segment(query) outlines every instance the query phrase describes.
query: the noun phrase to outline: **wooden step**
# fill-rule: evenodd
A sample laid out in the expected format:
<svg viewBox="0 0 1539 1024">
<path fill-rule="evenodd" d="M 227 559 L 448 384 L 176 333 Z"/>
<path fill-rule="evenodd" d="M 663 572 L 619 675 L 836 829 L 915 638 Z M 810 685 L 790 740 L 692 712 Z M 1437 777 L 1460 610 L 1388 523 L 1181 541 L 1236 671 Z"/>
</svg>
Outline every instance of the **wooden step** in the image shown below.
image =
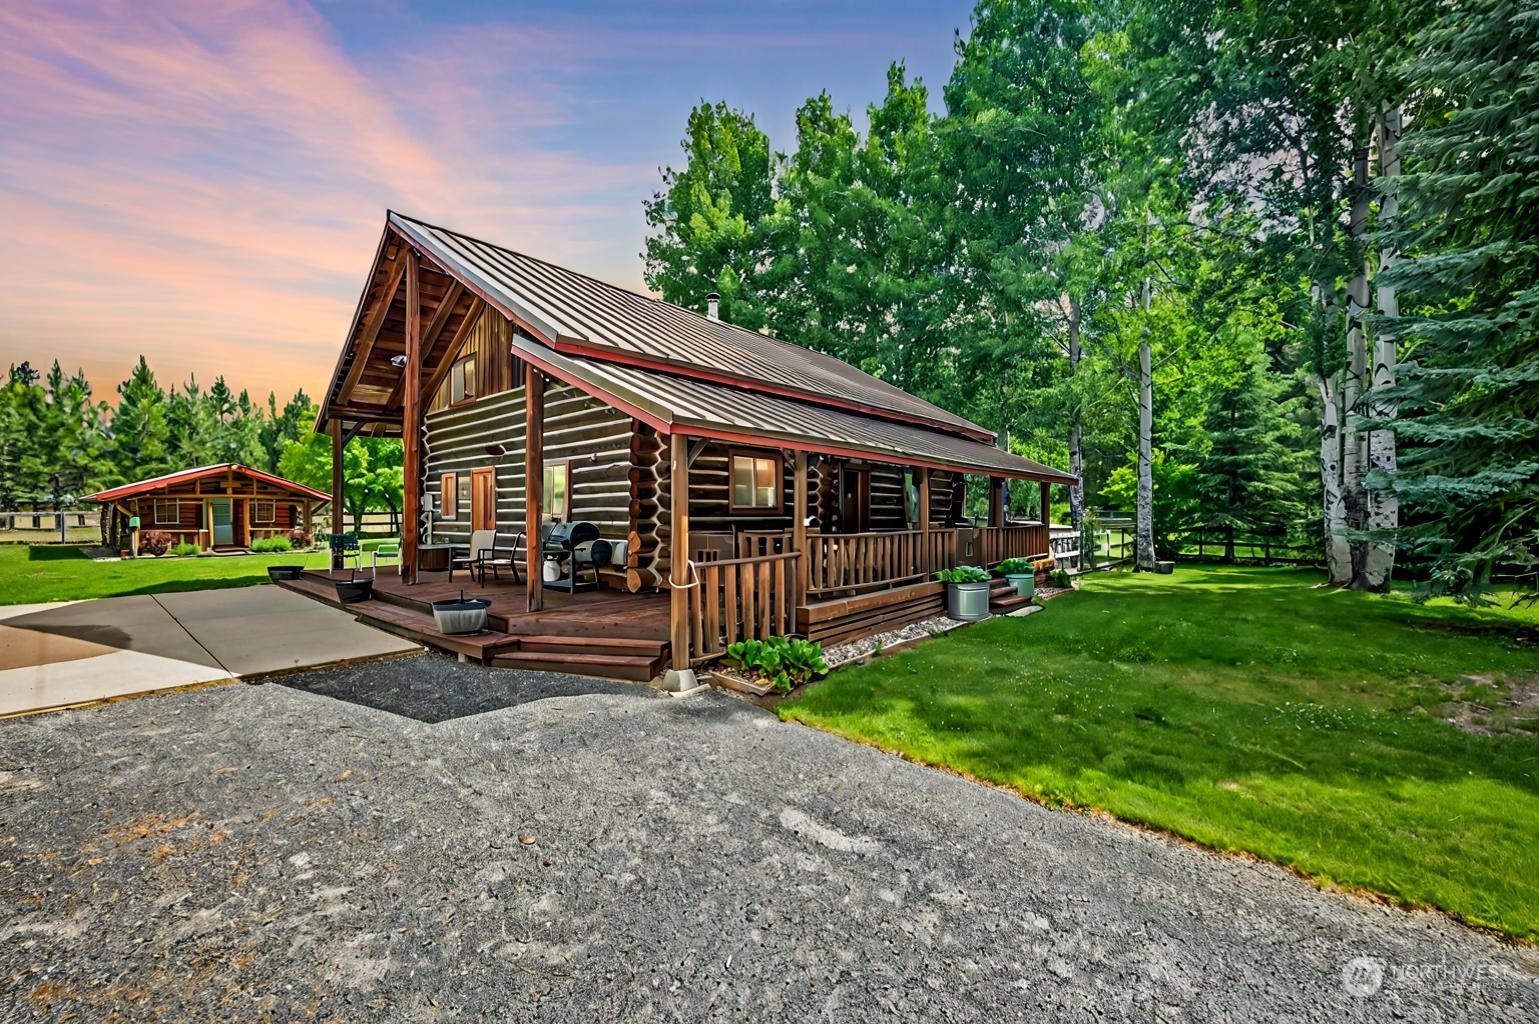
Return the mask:
<svg viewBox="0 0 1539 1024">
<path fill-rule="evenodd" d="M 668 646 L 666 641 L 642 638 L 535 635 L 518 635 L 511 638 L 516 644 L 516 649 L 523 651 L 536 651 L 558 653 L 578 653 L 593 652 L 617 655 L 642 656 L 652 658 L 659 657 Z"/>
<path fill-rule="evenodd" d="M 995 596 L 991 594 L 990 610 L 997 613 L 1011 610 L 1031 604 L 1034 598 L 1030 596 L 1023 596 L 1016 594 L 1012 588 L 1010 594 L 1003 596 Z"/>
<path fill-rule="evenodd" d="M 590 654 L 525 650 L 497 650 L 488 662 L 494 667 L 588 675 L 639 682 L 648 682 L 656 676 L 659 658 L 645 656 L 610 654 Z"/>
</svg>

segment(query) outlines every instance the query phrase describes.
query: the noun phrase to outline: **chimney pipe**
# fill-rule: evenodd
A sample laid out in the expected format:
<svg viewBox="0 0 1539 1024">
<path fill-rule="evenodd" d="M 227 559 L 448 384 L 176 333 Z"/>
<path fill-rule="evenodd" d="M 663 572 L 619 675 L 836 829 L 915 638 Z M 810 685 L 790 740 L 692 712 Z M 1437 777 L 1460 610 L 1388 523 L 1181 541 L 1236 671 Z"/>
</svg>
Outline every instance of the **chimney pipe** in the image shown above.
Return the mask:
<svg viewBox="0 0 1539 1024">
<path fill-rule="evenodd" d="M 718 293 L 712 292 L 707 295 L 707 319 L 714 321 L 720 321 L 719 308 L 720 297 Z"/>
</svg>

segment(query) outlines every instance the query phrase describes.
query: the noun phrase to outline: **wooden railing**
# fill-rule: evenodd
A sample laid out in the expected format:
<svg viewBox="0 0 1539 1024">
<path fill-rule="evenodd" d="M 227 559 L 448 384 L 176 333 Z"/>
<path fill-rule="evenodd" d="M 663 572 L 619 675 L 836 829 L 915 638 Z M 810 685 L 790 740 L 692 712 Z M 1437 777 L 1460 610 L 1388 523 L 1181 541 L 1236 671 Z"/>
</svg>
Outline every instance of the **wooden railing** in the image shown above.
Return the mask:
<svg viewBox="0 0 1539 1024">
<path fill-rule="evenodd" d="M 1049 532 L 1046 526 L 1039 524 L 980 528 L 974 531 L 973 555 L 974 563 L 989 568 L 1005 559 L 1014 557 L 1031 558 L 1045 557 L 1049 551 Z"/>
<path fill-rule="evenodd" d="M 690 632 L 690 656 L 692 663 L 720 657 L 728 645 L 741 639 L 788 635 L 796 630 L 796 605 L 798 552 L 787 552 L 748 558 L 724 559 L 692 564 L 693 582 L 689 598 Z"/>
<path fill-rule="evenodd" d="M 814 595 L 884 586 L 924 579 L 931 573 L 955 563 L 956 532 L 947 528 L 924 533 L 918 530 L 848 534 L 808 534 L 809 552 L 808 593 Z"/>
</svg>

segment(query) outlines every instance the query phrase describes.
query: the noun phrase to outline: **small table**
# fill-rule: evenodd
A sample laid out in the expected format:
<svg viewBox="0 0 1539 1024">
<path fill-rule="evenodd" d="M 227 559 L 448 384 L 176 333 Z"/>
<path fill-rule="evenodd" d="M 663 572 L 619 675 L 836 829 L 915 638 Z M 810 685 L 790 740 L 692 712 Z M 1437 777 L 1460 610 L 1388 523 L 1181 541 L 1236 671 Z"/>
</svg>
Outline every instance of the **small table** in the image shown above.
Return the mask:
<svg viewBox="0 0 1539 1024">
<path fill-rule="evenodd" d="M 417 570 L 422 571 L 448 571 L 450 567 L 450 562 L 456 549 L 464 546 L 447 543 L 434 543 L 432 544 L 419 544 L 417 548 Z"/>
</svg>

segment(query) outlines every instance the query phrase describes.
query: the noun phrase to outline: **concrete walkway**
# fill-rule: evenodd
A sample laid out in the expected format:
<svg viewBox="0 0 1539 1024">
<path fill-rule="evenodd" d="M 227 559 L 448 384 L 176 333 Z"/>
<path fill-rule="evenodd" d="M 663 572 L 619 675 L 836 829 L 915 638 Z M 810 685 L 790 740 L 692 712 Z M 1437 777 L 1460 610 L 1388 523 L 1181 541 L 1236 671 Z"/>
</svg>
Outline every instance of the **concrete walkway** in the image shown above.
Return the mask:
<svg viewBox="0 0 1539 1024">
<path fill-rule="evenodd" d="M 417 645 L 358 623 L 352 616 L 273 586 L 258 587 L 133 596 L 53 604 L 0 607 L 0 715 L 62 707 L 133 694 L 418 651 Z"/>
</svg>

